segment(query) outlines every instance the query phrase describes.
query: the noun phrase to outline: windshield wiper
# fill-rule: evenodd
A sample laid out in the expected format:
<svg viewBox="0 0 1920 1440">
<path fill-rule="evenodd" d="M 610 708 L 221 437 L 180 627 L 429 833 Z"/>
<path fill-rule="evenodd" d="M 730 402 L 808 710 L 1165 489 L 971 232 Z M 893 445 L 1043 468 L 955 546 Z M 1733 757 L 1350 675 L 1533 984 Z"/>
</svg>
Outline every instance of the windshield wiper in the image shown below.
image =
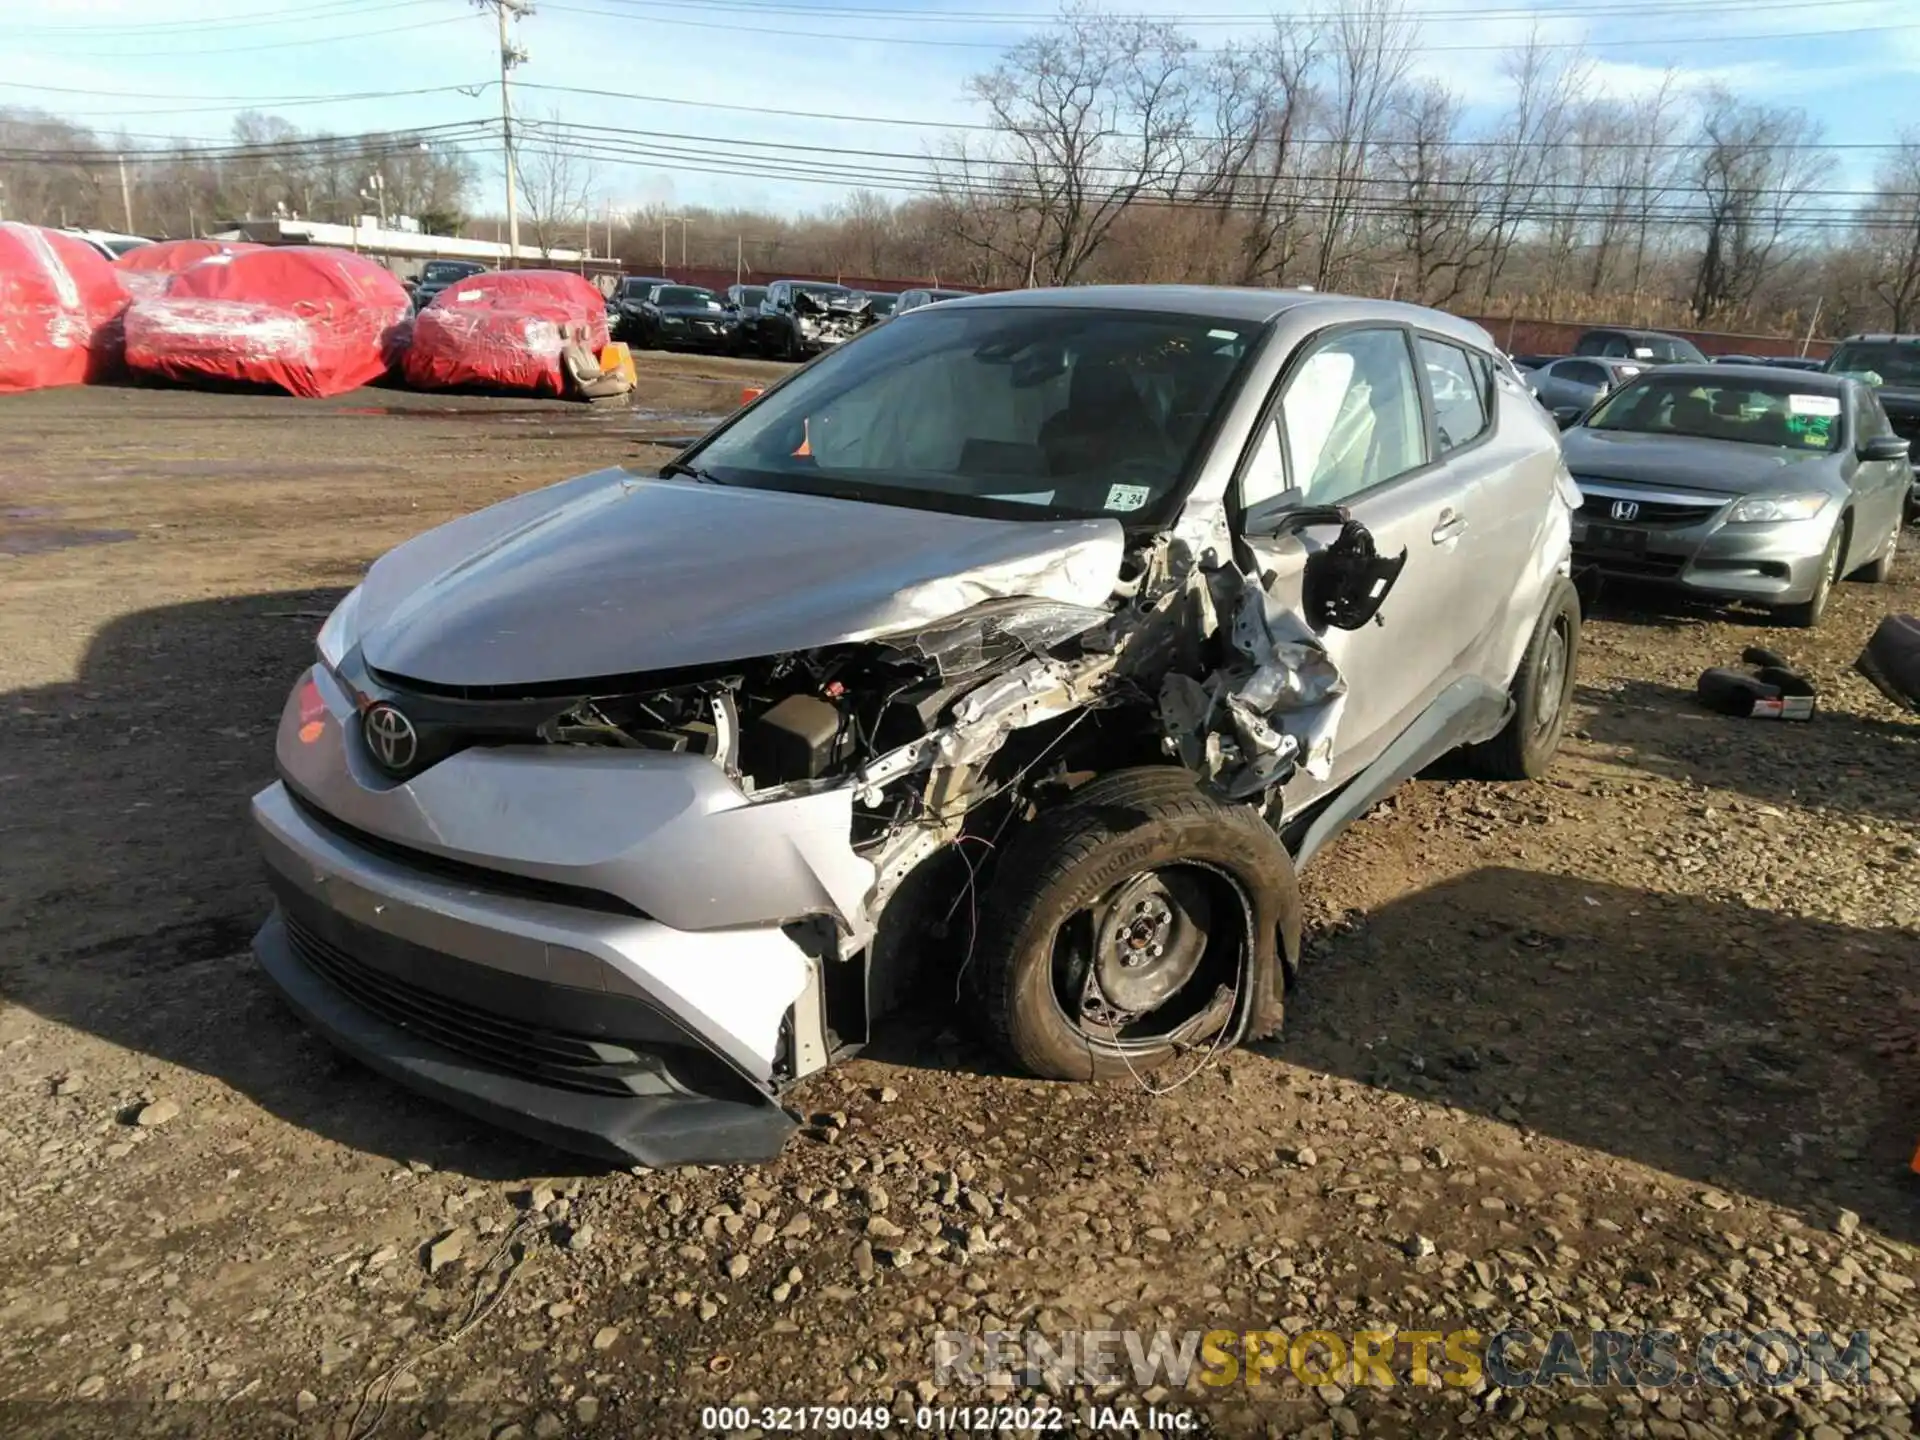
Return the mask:
<svg viewBox="0 0 1920 1440">
<path fill-rule="evenodd" d="M 725 484 L 711 472 L 691 463 L 675 460 L 663 465 L 659 472 L 660 478 L 669 478 L 682 475 L 688 476 L 701 483 L 718 484 Z"/>
</svg>

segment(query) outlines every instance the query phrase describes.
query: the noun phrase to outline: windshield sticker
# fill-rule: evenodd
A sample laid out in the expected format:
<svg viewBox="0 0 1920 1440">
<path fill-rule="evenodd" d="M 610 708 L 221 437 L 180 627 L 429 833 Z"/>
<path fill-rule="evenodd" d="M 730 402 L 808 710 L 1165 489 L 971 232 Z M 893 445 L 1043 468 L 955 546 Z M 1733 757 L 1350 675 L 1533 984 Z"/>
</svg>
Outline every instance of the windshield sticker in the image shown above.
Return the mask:
<svg viewBox="0 0 1920 1440">
<path fill-rule="evenodd" d="M 1215 329 L 1208 331 L 1208 338 L 1225 341 L 1231 341 L 1239 338 L 1238 331 Z"/>
<path fill-rule="evenodd" d="M 478 288 L 460 291 L 456 294 L 455 298 L 458 303 L 468 303 L 482 299 L 483 292 Z"/>
<path fill-rule="evenodd" d="M 1105 508 L 1111 511 L 1131 512 L 1144 507 L 1151 493 L 1151 487 L 1142 485 L 1115 484 L 1110 487 L 1105 503 Z"/>
<path fill-rule="evenodd" d="M 1826 395 L 1792 394 L 1788 398 L 1788 408 L 1791 415 L 1813 417 L 1837 417 L 1840 412 L 1839 397 Z"/>
<path fill-rule="evenodd" d="M 1795 414 L 1788 417 L 1787 423 L 1790 433 L 1805 442 L 1809 448 L 1824 448 L 1828 445 L 1835 416 Z"/>
</svg>

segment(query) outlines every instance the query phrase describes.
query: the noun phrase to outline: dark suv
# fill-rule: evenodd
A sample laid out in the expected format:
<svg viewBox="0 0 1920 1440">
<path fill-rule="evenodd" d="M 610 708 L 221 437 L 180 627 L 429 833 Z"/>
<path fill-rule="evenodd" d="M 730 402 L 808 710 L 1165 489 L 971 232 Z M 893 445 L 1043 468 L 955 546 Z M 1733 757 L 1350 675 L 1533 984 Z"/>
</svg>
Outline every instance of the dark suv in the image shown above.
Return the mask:
<svg viewBox="0 0 1920 1440">
<path fill-rule="evenodd" d="M 451 260 L 436 260 L 425 263 L 418 280 L 412 288 L 412 296 L 416 310 L 424 309 L 443 290 L 452 285 L 486 272 L 488 267 L 478 262 Z"/>
<path fill-rule="evenodd" d="M 1835 349 L 1825 368 L 1832 373 L 1848 373 L 1867 380 L 1874 388 L 1895 433 L 1912 442 L 1916 456 L 1920 456 L 1920 334 L 1877 333 L 1848 336 Z M 1907 505 L 1907 520 L 1920 524 L 1920 460 L 1916 460 L 1916 480 Z"/>
<path fill-rule="evenodd" d="M 1657 365 L 1683 363 L 1706 363 L 1706 357 L 1691 341 L 1670 334 L 1637 329 L 1595 328 L 1584 332 L 1577 341 L 1573 353 L 1578 356 L 1626 359 Z"/>
</svg>

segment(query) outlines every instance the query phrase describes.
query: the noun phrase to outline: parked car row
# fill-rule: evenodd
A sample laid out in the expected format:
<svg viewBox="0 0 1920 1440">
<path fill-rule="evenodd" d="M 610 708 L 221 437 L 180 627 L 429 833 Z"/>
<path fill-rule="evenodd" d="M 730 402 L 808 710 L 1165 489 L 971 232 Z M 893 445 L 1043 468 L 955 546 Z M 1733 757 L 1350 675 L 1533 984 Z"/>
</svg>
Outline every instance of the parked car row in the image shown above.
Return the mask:
<svg viewBox="0 0 1920 1440">
<path fill-rule="evenodd" d="M 693 350 L 793 360 L 807 359 L 896 314 L 959 297 L 967 292 L 944 289 L 919 289 L 893 294 L 860 291 L 835 283 L 784 279 L 765 285 L 736 284 L 719 293 L 657 276 L 625 276 L 607 302 L 612 336 L 640 348 Z"/>
</svg>

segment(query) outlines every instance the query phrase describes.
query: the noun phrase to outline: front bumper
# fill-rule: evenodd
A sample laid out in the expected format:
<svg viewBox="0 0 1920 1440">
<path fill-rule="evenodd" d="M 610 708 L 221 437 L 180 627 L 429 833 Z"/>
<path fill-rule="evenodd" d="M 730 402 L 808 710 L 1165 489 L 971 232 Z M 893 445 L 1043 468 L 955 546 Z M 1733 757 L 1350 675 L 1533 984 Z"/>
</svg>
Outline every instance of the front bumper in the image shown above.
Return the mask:
<svg viewBox="0 0 1920 1440">
<path fill-rule="evenodd" d="M 811 963 L 778 928 L 692 935 L 629 914 L 596 911 L 481 888 L 419 870 L 324 821 L 277 783 L 255 797 L 252 813 L 278 905 L 253 942 L 257 960 L 301 1015 L 336 1044 L 380 1073 L 487 1121 L 566 1149 L 628 1164 L 749 1163 L 777 1156 L 794 1123 L 775 1099 L 772 1078 L 702 1006 L 702 985 L 755 988 Z"/>
<path fill-rule="evenodd" d="M 1737 497 L 1651 490 L 1577 479 L 1586 503 L 1573 517 L 1572 543 L 1575 566 L 1597 569 L 1601 574 L 1657 582 L 1713 598 L 1749 600 L 1766 605 L 1784 605 L 1808 601 L 1818 587 L 1821 565 L 1840 507 L 1831 503 L 1812 520 L 1729 525 L 1724 518 Z M 1640 519 L 1615 519 L 1609 511 L 1616 500 L 1640 506 Z"/>
</svg>

